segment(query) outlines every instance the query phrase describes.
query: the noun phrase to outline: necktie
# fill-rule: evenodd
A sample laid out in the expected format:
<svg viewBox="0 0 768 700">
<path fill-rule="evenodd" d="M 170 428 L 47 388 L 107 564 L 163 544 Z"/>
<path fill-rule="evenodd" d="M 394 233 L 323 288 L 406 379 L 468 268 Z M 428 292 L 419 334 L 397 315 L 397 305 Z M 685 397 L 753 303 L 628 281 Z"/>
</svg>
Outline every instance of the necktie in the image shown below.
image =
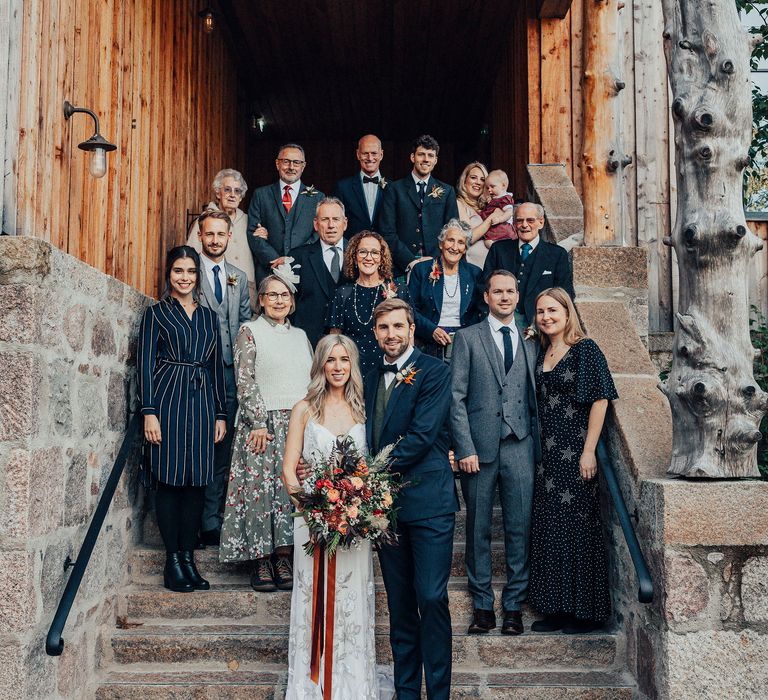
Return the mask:
<svg viewBox="0 0 768 700">
<path fill-rule="evenodd" d="M 504 360 L 505 374 L 507 374 L 512 366 L 513 362 L 513 348 L 511 338 L 511 329 L 506 326 L 502 326 L 500 330 L 503 336 Z"/>
<path fill-rule="evenodd" d="M 423 206 L 424 200 L 425 195 L 426 183 L 421 180 L 418 184 L 418 193 L 420 202 L 420 206 L 424 207 Z"/>
<path fill-rule="evenodd" d="M 283 205 L 287 214 L 290 212 L 292 206 L 291 191 L 290 193 L 291 185 L 284 185 L 284 192 L 282 198 Z"/>
<path fill-rule="evenodd" d="M 223 292 L 221 282 L 219 276 L 220 269 L 219 265 L 214 265 L 212 269 L 214 274 L 214 292 L 217 302 L 221 304 L 223 297 Z"/>
<path fill-rule="evenodd" d="M 364 176 L 362 177 L 363 184 L 373 183 L 378 185 L 379 183 L 379 177 L 377 176 L 372 177 Z"/>
<path fill-rule="evenodd" d="M 339 280 L 340 274 L 340 250 L 337 246 L 333 246 L 329 249 L 333 252 L 333 257 L 331 261 L 330 269 L 330 273 L 333 279 L 336 284 Z"/>
<path fill-rule="evenodd" d="M 524 263 L 529 256 L 532 250 L 532 246 L 528 243 L 524 243 L 521 247 L 521 259 Z"/>
</svg>

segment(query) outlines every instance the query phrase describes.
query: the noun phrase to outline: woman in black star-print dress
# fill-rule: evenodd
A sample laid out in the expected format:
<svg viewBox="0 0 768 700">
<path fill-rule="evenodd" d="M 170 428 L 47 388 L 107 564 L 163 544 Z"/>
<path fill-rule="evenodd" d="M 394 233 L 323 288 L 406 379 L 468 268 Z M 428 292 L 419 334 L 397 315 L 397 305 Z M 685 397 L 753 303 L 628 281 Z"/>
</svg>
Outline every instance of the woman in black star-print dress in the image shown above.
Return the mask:
<svg viewBox="0 0 768 700">
<path fill-rule="evenodd" d="M 560 629 L 567 633 L 581 633 L 596 630 L 609 618 L 611 609 L 606 554 L 600 515 L 595 451 L 609 401 L 618 398 L 604 355 L 594 341 L 586 337 L 569 296 L 563 289 L 553 288 L 540 293 L 536 301 L 536 322 L 542 337 L 542 349 L 536 365 L 536 383 L 543 453 L 543 460 L 536 473 L 531 534 L 530 573 L 528 602 L 546 618 L 531 625 L 533 631 L 554 631 Z"/>
<path fill-rule="evenodd" d="M 382 353 L 373 334 L 373 311 L 378 304 L 390 297 L 398 297 L 411 304 L 407 284 L 395 285 L 392 280 L 392 259 L 388 245 L 377 232 L 361 231 L 350 239 L 344 255 L 344 273 L 347 278 L 356 280 L 338 288 L 329 306 L 325 325 L 332 332 L 342 333 L 354 340 L 359 351 L 361 373 L 363 377 L 382 361 Z"/>
</svg>

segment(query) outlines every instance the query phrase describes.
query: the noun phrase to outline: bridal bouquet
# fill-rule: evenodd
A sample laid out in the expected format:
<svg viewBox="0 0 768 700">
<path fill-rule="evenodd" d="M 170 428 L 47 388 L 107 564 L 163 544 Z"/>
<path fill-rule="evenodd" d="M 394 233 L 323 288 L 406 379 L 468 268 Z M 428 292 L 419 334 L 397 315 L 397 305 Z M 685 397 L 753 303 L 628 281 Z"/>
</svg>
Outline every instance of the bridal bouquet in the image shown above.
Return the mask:
<svg viewBox="0 0 768 700">
<path fill-rule="evenodd" d="M 384 543 L 395 544 L 394 528 L 396 523 L 396 511 L 393 505 L 393 496 L 402 487 L 389 469 L 391 453 L 395 445 L 388 445 L 376 455 L 367 458 L 359 453 L 351 437 L 338 437 L 328 457 L 314 453 L 309 463 L 310 474 L 304 481 L 302 491 L 293 494 L 300 509 L 294 516 L 306 518 L 311 538 L 303 547 L 310 557 L 318 546 L 324 549 L 331 559 L 339 546 L 349 548 L 357 540 L 368 539 L 377 547 Z"/>
</svg>

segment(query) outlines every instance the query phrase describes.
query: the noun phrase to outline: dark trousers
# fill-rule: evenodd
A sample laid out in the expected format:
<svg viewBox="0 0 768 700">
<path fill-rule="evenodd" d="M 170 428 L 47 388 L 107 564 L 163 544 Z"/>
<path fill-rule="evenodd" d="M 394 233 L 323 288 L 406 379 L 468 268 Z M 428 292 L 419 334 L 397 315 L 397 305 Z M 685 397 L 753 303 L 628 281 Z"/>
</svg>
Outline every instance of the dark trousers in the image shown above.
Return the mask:
<svg viewBox="0 0 768 700">
<path fill-rule="evenodd" d="M 234 430 L 234 423 L 238 405 L 237 398 L 234 366 L 225 366 L 226 403 L 227 415 L 227 429 L 225 437 L 221 442 L 215 445 L 214 452 L 214 470 L 212 482 L 205 488 L 205 499 L 202 515 L 201 530 L 205 531 L 220 530 L 223 520 L 223 505 L 226 495 L 231 459 Z"/>
<path fill-rule="evenodd" d="M 155 505 L 158 527 L 167 553 L 175 553 L 181 551 L 192 551 L 195 547 L 203 504 L 205 487 L 191 486 L 173 486 L 158 482 L 155 497 Z"/>
<path fill-rule="evenodd" d="M 419 700 L 421 696 L 422 666 L 429 700 L 448 700 L 450 694 L 452 659 L 452 635 L 447 586 L 451 567 L 455 513 L 406 523 L 399 522 L 397 528 L 399 542 L 397 546 L 384 546 L 379 553 L 383 577 L 387 594 L 390 619 L 390 641 L 393 653 L 396 691 L 398 700 Z"/>
</svg>

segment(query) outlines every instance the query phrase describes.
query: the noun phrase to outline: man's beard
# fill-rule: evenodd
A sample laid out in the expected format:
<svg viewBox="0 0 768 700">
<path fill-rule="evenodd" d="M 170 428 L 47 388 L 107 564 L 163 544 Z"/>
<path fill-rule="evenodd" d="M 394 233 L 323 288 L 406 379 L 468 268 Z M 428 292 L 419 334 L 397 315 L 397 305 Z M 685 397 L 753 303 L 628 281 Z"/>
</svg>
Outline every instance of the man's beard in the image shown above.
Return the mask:
<svg viewBox="0 0 768 700">
<path fill-rule="evenodd" d="M 390 350 L 383 348 L 382 349 L 386 358 L 393 361 L 396 360 L 404 354 L 407 350 L 409 346 L 408 341 L 405 341 L 399 345 L 398 344 L 397 350 L 393 355 Z"/>
</svg>

